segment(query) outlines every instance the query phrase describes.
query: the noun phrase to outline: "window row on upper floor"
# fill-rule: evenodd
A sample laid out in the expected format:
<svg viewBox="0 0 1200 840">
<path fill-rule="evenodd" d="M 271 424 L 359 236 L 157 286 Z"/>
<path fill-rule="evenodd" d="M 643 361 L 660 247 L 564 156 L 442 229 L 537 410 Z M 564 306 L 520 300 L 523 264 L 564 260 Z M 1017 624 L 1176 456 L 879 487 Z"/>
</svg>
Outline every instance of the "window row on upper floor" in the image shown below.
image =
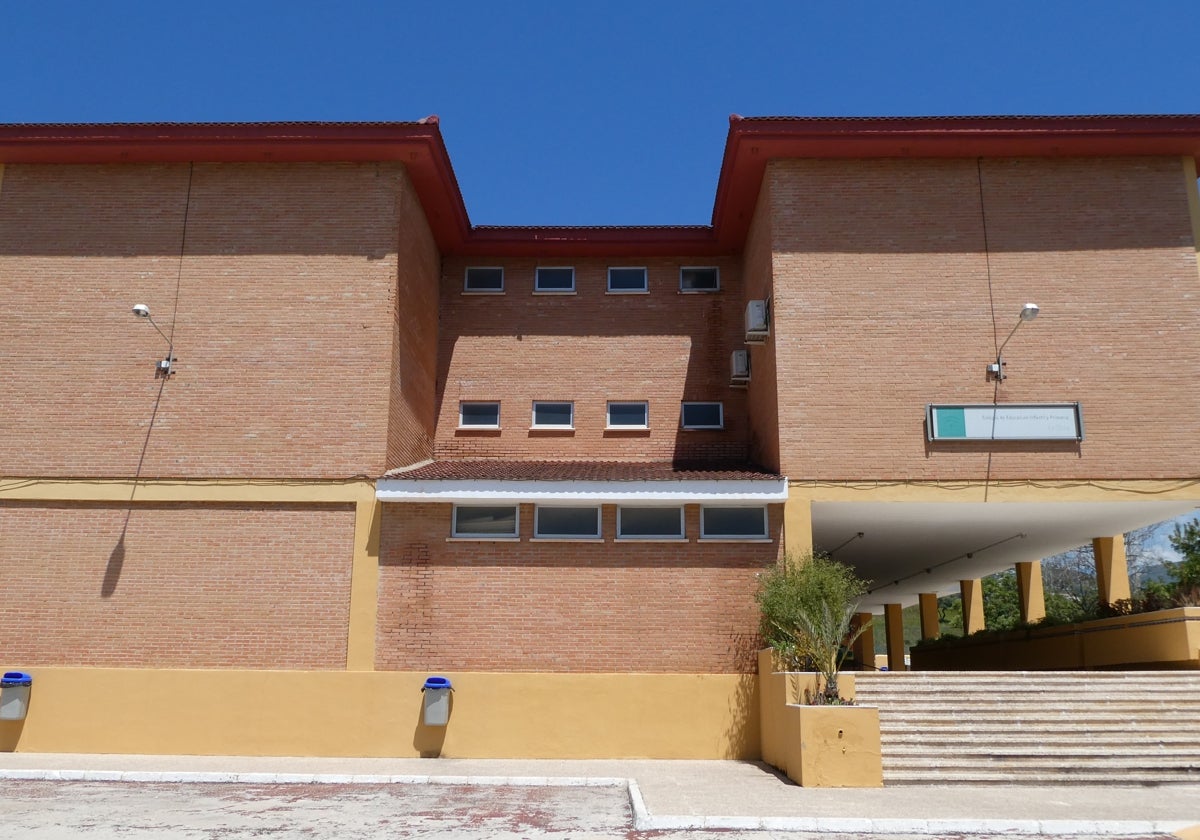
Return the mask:
<svg viewBox="0 0 1200 840">
<path fill-rule="evenodd" d="M 681 505 L 667 506 L 618 505 L 616 513 L 617 540 L 632 540 L 680 542 L 687 540 L 684 509 Z M 601 505 L 547 505 L 537 504 L 534 509 L 533 539 L 602 541 Z M 700 540 L 769 541 L 767 508 L 762 505 L 741 505 L 727 506 L 703 505 L 700 509 Z M 519 539 L 519 504 L 469 505 L 454 505 L 451 539 L 512 540 Z"/>
<path fill-rule="evenodd" d="M 649 405 L 648 401 L 609 401 L 606 405 L 606 430 L 641 430 L 650 428 Z M 574 401 L 532 401 L 532 429 L 559 430 L 573 430 L 575 426 Z M 679 417 L 680 428 L 687 430 L 724 430 L 723 402 L 682 402 Z M 501 405 L 499 401 L 461 401 L 459 405 L 459 429 L 499 429 L 501 424 Z"/>
<path fill-rule="evenodd" d="M 539 266 L 534 270 L 533 289 L 534 294 L 574 294 L 576 290 L 575 268 L 570 266 Z M 625 266 L 608 267 L 606 292 L 610 294 L 646 294 L 650 292 L 647 267 Z M 474 266 L 465 268 L 463 292 L 471 294 L 503 294 L 505 290 L 505 268 L 494 266 Z M 711 266 L 684 266 L 679 268 L 679 293 L 710 293 L 720 291 L 719 268 Z"/>
</svg>

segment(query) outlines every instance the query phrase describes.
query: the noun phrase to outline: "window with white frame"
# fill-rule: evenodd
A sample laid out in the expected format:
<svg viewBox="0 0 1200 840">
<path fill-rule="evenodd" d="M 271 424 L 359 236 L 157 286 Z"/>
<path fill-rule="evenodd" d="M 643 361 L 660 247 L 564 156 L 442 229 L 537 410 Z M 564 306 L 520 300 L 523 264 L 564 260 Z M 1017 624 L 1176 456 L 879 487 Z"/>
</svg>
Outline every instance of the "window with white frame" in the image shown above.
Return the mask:
<svg viewBox="0 0 1200 840">
<path fill-rule="evenodd" d="M 608 279 L 607 292 L 621 294 L 629 294 L 644 293 L 648 291 L 647 269 L 643 267 L 609 267 L 608 272 Z"/>
<path fill-rule="evenodd" d="M 504 289 L 504 269 L 500 267 L 466 267 L 464 281 L 464 291 L 480 293 L 502 293 Z"/>
<path fill-rule="evenodd" d="M 573 267 L 537 267 L 535 274 L 534 292 L 547 293 L 571 293 L 575 291 L 575 271 Z"/>
<path fill-rule="evenodd" d="M 607 429 L 648 429 L 648 402 L 607 402 Z"/>
<path fill-rule="evenodd" d="M 701 511 L 701 539 L 758 540 L 768 538 L 767 521 L 767 508 L 763 506 L 702 506 Z"/>
<path fill-rule="evenodd" d="M 596 506 L 566 507 L 538 505 L 535 509 L 535 520 L 534 533 L 536 538 L 547 539 L 598 539 L 601 535 L 600 507 Z"/>
<path fill-rule="evenodd" d="M 680 292 L 714 292 L 720 289 L 719 277 L 719 270 L 715 267 L 680 267 Z"/>
<path fill-rule="evenodd" d="M 486 402 L 465 401 L 460 403 L 460 412 L 459 427 L 465 429 L 498 429 L 500 425 L 500 403 L 492 401 Z"/>
<path fill-rule="evenodd" d="M 532 427 L 536 429 L 573 429 L 573 402 L 534 401 L 532 415 Z"/>
<path fill-rule="evenodd" d="M 518 537 L 518 505 L 455 505 L 453 511 L 452 536 L 460 538 L 495 539 L 514 539 Z"/>
<path fill-rule="evenodd" d="M 636 540 L 684 540 L 684 511 L 682 507 L 619 506 L 617 513 L 617 535 L 619 539 Z"/>
<path fill-rule="evenodd" d="M 719 402 L 683 402 L 681 406 L 681 428 L 686 429 L 723 429 L 723 404 Z"/>
</svg>

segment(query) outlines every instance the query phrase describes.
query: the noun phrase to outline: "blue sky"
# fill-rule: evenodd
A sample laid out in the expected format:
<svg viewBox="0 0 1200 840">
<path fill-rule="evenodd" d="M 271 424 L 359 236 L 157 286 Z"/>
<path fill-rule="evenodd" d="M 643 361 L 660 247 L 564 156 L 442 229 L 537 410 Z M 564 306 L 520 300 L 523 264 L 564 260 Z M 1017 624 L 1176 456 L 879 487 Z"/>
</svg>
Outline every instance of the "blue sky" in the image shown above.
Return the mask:
<svg viewBox="0 0 1200 840">
<path fill-rule="evenodd" d="M 1200 69 L 1194 45 L 1195 3 L 1175 0 L 950 2 L 717 2 L 672 0 L 625 2 L 342 2 L 65 2 L 7 3 L 0 33 L 0 122 L 344 120 L 413 120 L 437 113 L 473 222 L 480 224 L 707 224 L 729 115 L 904 115 L 1138 113 L 1186 113 L 1197 109 Z"/>
</svg>

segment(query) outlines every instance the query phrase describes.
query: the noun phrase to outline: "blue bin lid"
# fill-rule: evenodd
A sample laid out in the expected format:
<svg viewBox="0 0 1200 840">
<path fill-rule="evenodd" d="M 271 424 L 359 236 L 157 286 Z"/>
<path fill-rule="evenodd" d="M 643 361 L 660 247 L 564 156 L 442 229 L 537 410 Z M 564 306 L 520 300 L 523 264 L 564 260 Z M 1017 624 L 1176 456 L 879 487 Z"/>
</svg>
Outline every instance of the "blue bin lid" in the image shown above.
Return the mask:
<svg viewBox="0 0 1200 840">
<path fill-rule="evenodd" d="M 19 686 L 23 685 L 27 686 L 32 684 L 32 676 L 27 673 L 14 671 L 12 672 L 5 672 L 0 680 L 0 686 Z"/>
<path fill-rule="evenodd" d="M 451 681 L 448 678 L 441 676 L 430 676 L 425 681 L 422 690 L 431 689 L 452 689 Z"/>
</svg>

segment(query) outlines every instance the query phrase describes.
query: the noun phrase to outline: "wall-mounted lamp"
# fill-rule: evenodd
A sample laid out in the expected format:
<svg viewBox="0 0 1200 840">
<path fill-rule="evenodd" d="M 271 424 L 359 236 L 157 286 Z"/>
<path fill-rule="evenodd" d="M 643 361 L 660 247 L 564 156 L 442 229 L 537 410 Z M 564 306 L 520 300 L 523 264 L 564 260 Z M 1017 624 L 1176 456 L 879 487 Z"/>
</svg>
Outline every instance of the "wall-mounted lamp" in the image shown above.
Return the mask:
<svg viewBox="0 0 1200 840">
<path fill-rule="evenodd" d="M 172 366 L 177 359 L 173 356 L 173 347 L 171 339 L 160 329 L 151 316 L 149 307 L 143 303 L 132 306 L 132 312 L 136 317 L 146 319 L 163 338 L 168 343 L 168 351 L 166 357 L 156 363 L 156 375 L 166 377 L 173 373 Z"/>
<path fill-rule="evenodd" d="M 1021 325 L 1036 318 L 1040 310 L 1036 303 L 1026 303 L 1020 313 L 1019 320 L 1000 347 L 997 352 L 996 362 L 987 365 L 987 376 L 997 381 L 1003 381 L 1006 377 L 1002 355 L 1004 349 Z"/>
</svg>

